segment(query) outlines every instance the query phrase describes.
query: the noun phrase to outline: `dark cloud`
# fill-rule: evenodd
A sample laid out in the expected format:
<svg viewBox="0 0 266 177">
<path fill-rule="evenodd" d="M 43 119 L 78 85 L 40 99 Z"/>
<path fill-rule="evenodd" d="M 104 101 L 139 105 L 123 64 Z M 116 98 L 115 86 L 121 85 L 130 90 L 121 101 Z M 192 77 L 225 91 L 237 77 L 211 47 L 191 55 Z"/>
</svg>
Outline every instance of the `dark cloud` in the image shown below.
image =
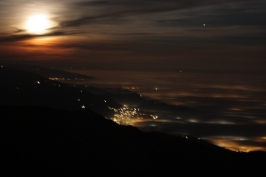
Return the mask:
<svg viewBox="0 0 266 177">
<path fill-rule="evenodd" d="M 14 33 L 21 33 L 27 31 L 24 29 L 15 28 L 14 31 Z"/>
<path fill-rule="evenodd" d="M 0 36 L 0 43 L 3 42 L 1 43 L 8 42 L 13 42 L 26 40 L 36 38 L 45 37 L 60 36 L 64 36 L 73 35 L 77 33 L 69 32 L 59 31 L 55 31 L 48 33 L 40 35 L 28 34 L 17 34 L 15 33 L 20 33 L 26 31 L 24 30 L 18 30 L 16 31 L 12 34 L 7 34 L 3 36 Z"/>
<path fill-rule="evenodd" d="M 188 1 L 180 0 L 169 0 L 165 1 L 161 0 L 146 1 L 136 0 L 111 0 L 107 1 L 103 0 L 104 1 L 85 1 L 76 3 L 70 7 L 72 8 L 76 8 L 80 11 L 84 11 L 84 16 L 73 20 L 68 20 L 60 22 L 61 27 L 67 27 L 84 25 L 93 23 L 101 21 L 116 21 L 122 18 L 130 17 L 140 15 L 146 15 L 159 13 L 164 12 L 168 12 L 178 10 L 183 10 L 192 8 L 196 8 L 209 6 L 213 5 L 249 1 L 247 0 L 236 0 L 232 1 L 226 0 L 221 0 L 213 1 L 207 0 L 203 1 L 193 0 Z M 85 15 L 89 10 L 89 9 L 98 8 L 97 13 L 92 16 Z"/>
<path fill-rule="evenodd" d="M 109 7 L 107 6 L 115 7 L 113 6 L 121 7 L 125 7 L 125 9 L 136 9 L 137 12 L 137 9 L 150 9 L 154 8 L 155 9 L 159 9 L 160 6 L 162 10 L 166 7 L 169 7 L 169 10 L 174 9 L 184 9 L 197 7 L 213 5 L 228 3 L 241 2 L 250 1 L 252 0 L 218 0 L 214 1 L 210 0 L 204 0 L 200 1 L 196 0 L 191 0 L 187 1 L 183 0 L 148 0 L 144 1 L 140 0 L 102 0 L 98 1 L 86 1 L 75 3 L 78 6 L 84 7 L 85 6 L 98 6 L 103 7 L 101 6 Z M 159 12 L 161 11 L 160 9 Z"/>
<path fill-rule="evenodd" d="M 218 6 L 215 6 L 211 8 L 205 9 L 205 12 L 201 11 L 190 11 L 181 14 L 185 17 L 181 17 L 174 19 L 167 19 L 159 20 L 156 22 L 160 25 L 169 26 L 175 27 L 176 26 L 194 26 L 198 24 L 206 24 L 206 27 L 212 27 L 235 26 L 260 26 L 262 27 L 266 25 L 266 20 L 264 17 L 266 14 L 266 1 L 254 1 L 250 2 L 239 3 L 236 5 L 226 4 L 222 4 Z"/>
</svg>

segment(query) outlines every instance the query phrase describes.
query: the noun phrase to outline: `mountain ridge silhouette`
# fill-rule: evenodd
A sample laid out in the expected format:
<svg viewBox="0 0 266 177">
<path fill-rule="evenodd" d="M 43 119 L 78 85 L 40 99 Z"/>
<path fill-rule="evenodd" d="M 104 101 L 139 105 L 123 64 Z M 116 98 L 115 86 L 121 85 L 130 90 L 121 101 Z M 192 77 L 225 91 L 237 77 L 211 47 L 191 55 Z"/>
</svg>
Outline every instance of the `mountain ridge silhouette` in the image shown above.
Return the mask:
<svg viewBox="0 0 266 177">
<path fill-rule="evenodd" d="M 59 109 L 74 110 L 78 110 L 82 108 L 88 108 L 103 115 L 107 117 L 111 117 L 114 113 L 107 107 L 111 107 L 118 108 L 122 106 L 113 100 L 106 97 L 95 94 L 79 88 L 71 87 L 57 81 L 50 80 L 42 76 L 29 72 L 17 69 L 4 67 L 0 69 L 0 82 L 2 83 L 0 87 L 0 95 L 1 97 L 0 104 L 11 105 L 34 105 L 51 108 Z"/>
<path fill-rule="evenodd" d="M 181 176 L 201 175 L 210 176 L 236 175 L 244 172 L 251 175 L 258 174 L 263 171 L 266 154 L 262 152 L 254 153 L 241 153 L 233 152 L 211 144 L 203 140 L 198 140 L 194 138 L 177 137 L 157 132 L 153 132 L 149 133 L 141 131 L 135 127 L 119 125 L 112 121 L 105 118 L 98 114 L 86 109 L 74 111 L 58 110 L 34 106 L 14 106 L 0 105 L 1 116 L 2 144 L 2 158 L 5 163 L 3 167 L 5 168 L 4 176 L 56 176 L 56 174 L 60 176 L 84 176 L 88 175 L 97 176 L 117 175 L 136 176 L 171 176 L 172 173 L 177 173 Z"/>
<path fill-rule="evenodd" d="M 122 106 L 111 99 L 88 92 L 79 88 L 70 87 L 56 81 L 51 81 L 41 76 L 12 68 L 0 67 L 0 74 L 1 87 L 0 88 L 1 98 L 0 102 L 1 150 L 2 161 L 4 162 L 2 176 L 123 176 L 171 176 L 175 174 L 179 176 L 194 176 L 198 175 L 213 176 L 238 176 L 242 173 L 254 176 L 263 173 L 266 156 L 266 152 L 239 153 L 230 151 L 207 142 L 190 136 L 175 136 L 157 132 L 144 132 L 132 126 L 119 125 L 105 117 L 112 114 L 107 106 L 118 107 Z M 86 109 L 81 109 L 81 105 L 85 105 Z"/>
</svg>

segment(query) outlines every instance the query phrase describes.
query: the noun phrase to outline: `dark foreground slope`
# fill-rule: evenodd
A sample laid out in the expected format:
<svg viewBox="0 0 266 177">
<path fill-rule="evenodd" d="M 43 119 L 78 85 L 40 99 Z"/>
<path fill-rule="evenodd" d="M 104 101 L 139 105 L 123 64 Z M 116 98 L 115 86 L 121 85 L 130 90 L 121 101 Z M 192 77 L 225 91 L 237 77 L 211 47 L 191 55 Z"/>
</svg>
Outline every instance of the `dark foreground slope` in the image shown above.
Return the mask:
<svg viewBox="0 0 266 177">
<path fill-rule="evenodd" d="M 257 153 L 249 154 L 232 152 L 218 147 L 201 140 L 196 139 L 170 136 L 158 133 L 145 133 L 131 126 L 121 126 L 97 114 L 85 109 L 78 111 L 67 111 L 36 107 L 26 107 L 0 106 L 1 134 L 1 154 L 3 162 L 1 176 L 130 176 L 194 176 L 198 175 L 211 176 L 239 176 L 243 173 L 252 176 L 256 176 L 260 171 L 264 172 L 265 162 L 265 153 Z"/>
</svg>

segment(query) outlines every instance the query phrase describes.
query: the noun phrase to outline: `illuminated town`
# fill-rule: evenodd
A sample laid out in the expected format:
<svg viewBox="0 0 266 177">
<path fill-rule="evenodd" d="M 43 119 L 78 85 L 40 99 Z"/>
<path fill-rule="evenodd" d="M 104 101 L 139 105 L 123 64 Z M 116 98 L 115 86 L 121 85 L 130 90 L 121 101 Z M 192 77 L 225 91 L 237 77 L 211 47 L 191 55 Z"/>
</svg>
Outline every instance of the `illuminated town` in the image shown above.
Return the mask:
<svg viewBox="0 0 266 177">
<path fill-rule="evenodd" d="M 152 118 L 153 119 L 158 119 L 158 116 L 150 114 L 145 113 L 139 109 L 137 108 L 131 108 L 127 105 L 122 105 L 124 106 L 118 109 L 110 107 L 109 108 L 109 109 L 114 111 L 114 116 L 110 119 L 112 120 L 120 125 L 134 125 L 135 123 L 144 121 L 144 119 L 148 119 L 148 120 Z"/>
</svg>

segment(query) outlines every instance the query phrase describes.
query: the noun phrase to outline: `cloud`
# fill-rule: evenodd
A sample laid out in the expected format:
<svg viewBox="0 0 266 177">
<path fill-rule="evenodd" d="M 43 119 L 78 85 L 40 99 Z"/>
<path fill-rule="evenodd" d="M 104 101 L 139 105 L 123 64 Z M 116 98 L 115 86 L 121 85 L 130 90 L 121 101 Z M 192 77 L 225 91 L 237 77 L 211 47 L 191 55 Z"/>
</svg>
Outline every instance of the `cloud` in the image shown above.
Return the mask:
<svg viewBox="0 0 266 177">
<path fill-rule="evenodd" d="M 220 32 L 207 27 L 227 26 L 234 25 L 266 25 L 264 16 L 266 15 L 262 5 L 259 9 L 259 3 L 263 3 L 263 1 L 237 0 L 215 0 L 217 1 L 205 0 L 201 1 L 195 0 L 186 1 L 182 0 L 150 0 L 146 1 L 136 0 L 111 0 L 89 1 L 74 2 L 69 0 L 65 3 L 66 11 L 61 14 L 57 14 L 57 17 L 53 19 L 58 25 L 50 29 L 51 32 L 43 35 L 20 34 L 26 31 L 23 29 L 15 29 L 13 32 L 17 34 L 0 35 L 0 42 L 23 40 L 45 36 L 53 36 L 70 35 L 83 33 L 92 34 L 118 35 L 137 36 L 152 36 L 161 37 L 158 35 L 168 34 L 170 38 L 178 34 L 185 36 L 195 35 L 196 30 L 203 36 L 208 33 L 208 35 L 215 35 Z M 204 31 L 198 28 L 202 23 L 206 23 L 207 25 Z M 205 7 L 211 7 L 208 12 L 203 11 Z M 258 9 L 255 12 L 248 8 L 250 6 L 254 9 Z M 178 31 L 171 35 L 178 27 Z M 161 17 L 160 13 L 165 13 Z M 198 8 L 199 11 L 193 11 Z M 70 29 L 75 32 L 69 32 Z M 69 14 L 64 13 L 69 12 Z M 261 16 L 261 18 L 256 17 Z"/>
<path fill-rule="evenodd" d="M 147 11 L 146 10 L 152 9 L 156 9 L 159 11 L 158 12 L 171 10 L 174 9 L 178 10 L 179 9 L 184 9 L 197 7 L 213 5 L 229 3 L 252 1 L 250 0 L 214 0 L 216 1 L 210 0 L 204 0 L 200 1 L 196 0 L 191 0 L 187 1 L 181 0 L 148 0 L 144 1 L 140 0 L 104 0 L 100 1 L 88 1 L 78 2 L 74 5 L 82 7 L 86 6 L 105 7 L 113 7 L 111 8 L 120 7 L 124 7 L 123 11 L 128 10 L 134 11 L 137 12 L 142 12 L 146 13 Z"/>
<path fill-rule="evenodd" d="M 26 30 L 21 30 L 19 29 L 13 33 L 6 34 L 2 36 L 0 36 L 0 43 L 10 42 L 21 41 L 30 39 L 44 37 L 59 36 L 72 35 L 77 33 L 69 32 L 59 31 L 55 31 L 48 33 L 40 35 L 28 34 L 15 34 L 18 33 L 23 32 Z"/>
<path fill-rule="evenodd" d="M 203 10 L 192 10 L 182 13 L 182 16 L 170 17 L 167 19 L 160 19 L 156 22 L 162 26 L 178 27 L 179 26 L 189 26 L 187 27 L 195 26 L 195 24 L 206 24 L 206 27 L 212 27 L 235 26 L 244 26 L 242 27 L 251 26 L 258 26 L 265 27 L 266 21 L 264 17 L 266 13 L 265 9 L 266 3 L 265 1 L 251 1 L 253 2 L 248 2 L 233 4 L 221 4 L 218 6 L 214 6 L 210 8 L 207 8 Z"/>
<path fill-rule="evenodd" d="M 140 15 L 147 15 L 165 12 L 195 8 L 210 6 L 220 4 L 232 3 L 237 2 L 244 2 L 249 0 L 218 0 L 214 1 L 208 0 L 201 1 L 195 0 L 186 1 L 182 0 L 150 0 L 146 1 L 138 0 L 104 0 L 100 1 L 88 1 L 78 2 L 70 5 L 69 8 L 74 9 L 78 9 L 79 13 L 83 11 L 83 15 L 77 19 L 67 20 L 60 22 L 60 26 L 65 27 L 79 26 L 94 23 L 101 21 L 109 22 L 111 21 L 116 22 L 119 20 L 129 17 L 134 17 Z M 97 9 L 93 15 L 87 15 L 91 8 L 91 10 Z"/>
</svg>

